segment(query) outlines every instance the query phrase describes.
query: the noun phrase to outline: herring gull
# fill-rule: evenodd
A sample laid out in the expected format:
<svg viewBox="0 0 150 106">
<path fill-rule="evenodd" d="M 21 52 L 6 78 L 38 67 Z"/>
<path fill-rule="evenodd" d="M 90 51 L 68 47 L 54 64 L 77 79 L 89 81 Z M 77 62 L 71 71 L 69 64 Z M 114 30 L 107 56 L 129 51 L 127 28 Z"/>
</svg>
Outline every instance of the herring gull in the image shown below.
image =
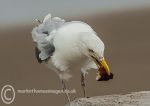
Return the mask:
<svg viewBox="0 0 150 106">
<path fill-rule="evenodd" d="M 36 57 L 39 63 L 45 63 L 48 67 L 56 72 L 60 79 L 63 87 L 63 90 L 67 90 L 66 89 L 65 81 L 71 78 L 70 70 L 71 71 L 72 71 L 72 67 L 75 65 L 79 67 L 81 72 L 81 85 L 83 89 L 83 93 L 85 97 L 85 83 L 84 79 L 86 74 L 87 74 L 87 70 L 92 69 L 96 69 L 97 71 L 97 75 L 96 80 L 99 81 L 108 80 L 113 78 L 113 74 L 111 73 L 109 68 L 105 60 L 104 55 L 104 44 L 97 34 L 89 25 L 85 23 L 80 21 L 76 21 L 66 22 L 65 20 L 58 17 L 51 17 L 51 14 L 48 14 L 44 19 L 42 22 L 38 20 L 38 25 L 32 29 L 32 36 L 33 40 L 36 44 L 35 51 Z M 70 102 L 70 98 L 68 93 L 66 93 L 68 99 Z"/>
</svg>

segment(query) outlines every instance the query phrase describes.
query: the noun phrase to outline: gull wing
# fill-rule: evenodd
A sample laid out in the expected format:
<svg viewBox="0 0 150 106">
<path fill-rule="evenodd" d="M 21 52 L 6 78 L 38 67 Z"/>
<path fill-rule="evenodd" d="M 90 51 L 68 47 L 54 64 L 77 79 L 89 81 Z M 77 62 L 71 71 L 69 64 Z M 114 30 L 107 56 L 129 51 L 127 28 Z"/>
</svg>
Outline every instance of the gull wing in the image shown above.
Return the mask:
<svg viewBox="0 0 150 106">
<path fill-rule="evenodd" d="M 53 44 L 53 40 L 55 35 L 54 32 L 61 26 L 65 23 L 65 20 L 62 19 L 58 17 L 51 18 L 51 16 L 49 13 L 44 19 L 42 23 L 36 27 L 34 29 L 33 27 L 32 33 L 32 37 L 34 42 L 36 43 L 35 52 L 36 57 L 39 63 L 43 63 L 41 62 L 45 61 L 52 56 L 55 50 L 55 48 Z"/>
</svg>

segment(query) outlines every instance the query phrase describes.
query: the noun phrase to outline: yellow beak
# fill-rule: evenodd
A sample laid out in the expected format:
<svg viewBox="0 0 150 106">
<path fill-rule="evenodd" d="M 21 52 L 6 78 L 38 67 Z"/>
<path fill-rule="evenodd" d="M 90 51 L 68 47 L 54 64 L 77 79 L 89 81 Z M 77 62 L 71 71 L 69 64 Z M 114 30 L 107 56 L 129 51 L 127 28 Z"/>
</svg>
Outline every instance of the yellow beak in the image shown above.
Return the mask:
<svg viewBox="0 0 150 106">
<path fill-rule="evenodd" d="M 104 57 L 102 58 L 98 61 L 95 62 L 98 67 L 98 71 L 96 79 L 98 81 L 102 79 L 103 76 L 103 80 L 107 79 L 105 80 L 109 79 L 109 77 L 111 74 L 109 67 L 106 62 L 105 58 Z M 105 77 L 106 77 L 106 78 L 105 79 Z"/>
<path fill-rule="evenodd" d="M 95 54 L 93 50 L 89 50 L 90 56 L 93 60 L 97 66 L 98 67 L 98 71 L 96 79 L 98 81 L 106 81 L 110 79 L 113 79 L 113 74 L 111 73 L 109 68 L 104 57 L 102 57 L 99 61 L 99 57 Z"/>
<path fill-rule="evenodd" d="M 106 62 L 104 56 L 100 61 L 100 68 L 104 68 L 108 75 L 110 75 L 110 70 Z"/>
</svg>

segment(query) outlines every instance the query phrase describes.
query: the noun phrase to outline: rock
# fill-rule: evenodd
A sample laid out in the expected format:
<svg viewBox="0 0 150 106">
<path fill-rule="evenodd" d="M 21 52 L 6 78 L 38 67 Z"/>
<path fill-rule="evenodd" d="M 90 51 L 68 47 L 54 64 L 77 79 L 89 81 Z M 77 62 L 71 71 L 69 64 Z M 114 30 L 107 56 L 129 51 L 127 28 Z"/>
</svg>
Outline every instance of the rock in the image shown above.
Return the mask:
<svg viewBox="0 0 150 106">
<path fill-rule="evenodd" d="M 136 92 L 128 94 L 120 95 L 114 95 L 116 94 L 111 95 L 99 96 L 87 98 L 82 98 L 76 99 L 69 103 L 64 106 L 150 106 L 150 91 L 142 91 L 140 92 Z"/>
</svg>

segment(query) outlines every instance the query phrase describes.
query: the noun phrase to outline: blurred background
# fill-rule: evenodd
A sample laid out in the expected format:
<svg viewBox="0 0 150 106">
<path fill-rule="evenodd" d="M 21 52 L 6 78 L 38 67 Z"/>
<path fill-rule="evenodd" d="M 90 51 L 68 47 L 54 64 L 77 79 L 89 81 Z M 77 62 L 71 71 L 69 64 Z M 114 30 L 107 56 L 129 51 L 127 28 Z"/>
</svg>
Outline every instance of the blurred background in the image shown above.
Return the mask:
<svg viewBox="0 0 150 106">
<path fill-rule="evenodd" d="M 150 1 L 148 0 L 52 0 L 0 0 L 0 90 L 4 85 L 8 84 L 12 85 L 16 89 L 44 89 L 57 90 L 61 89 L 60 81 L 54 71 L 48 69 L 42 64 L 40 65 L 36 60 L 34 53 L 34 44 L 31 37 L 31 33 L 32 29 L 36 24 L 32 21 L 37 18 L 41 20 L 50 12 L 53 16 L 57 16 L 63 18 L 67 21 L 83 21 L 87 23 L 97 32 L 100 37 L 104 42 L 106 47 L 105 52 L 105 56 L 107 60 L 111 70 L 115 74 L 114 79 L 106 82 L 96 82 L 95 80 L 96 72 L 91 70 L 86 78 L 86 89 L 88 97 L 94 96 L 112 94 L 121 94 L 138 91 L 150 90 L 149 76 L 150 74 Z M 52 94 L 16 94 L 15 101 L 9 106 L 42 106 L 40 105 L 49 106 L 62 106 L 68 102 L 64 94 L 58 94 L 60 95 Z M 76 89 L 77 94 L 71 94 L 72 99 L 83 96 L 82 94 L 82 90 L 80 86 L 80 75 L 79 71 L 73 71 L 74 75 L 72 79 L 68 82 L 69 89 Z M 0 106 L 6 106 L 5 105 L 0 98 Z"/>
</svg>

